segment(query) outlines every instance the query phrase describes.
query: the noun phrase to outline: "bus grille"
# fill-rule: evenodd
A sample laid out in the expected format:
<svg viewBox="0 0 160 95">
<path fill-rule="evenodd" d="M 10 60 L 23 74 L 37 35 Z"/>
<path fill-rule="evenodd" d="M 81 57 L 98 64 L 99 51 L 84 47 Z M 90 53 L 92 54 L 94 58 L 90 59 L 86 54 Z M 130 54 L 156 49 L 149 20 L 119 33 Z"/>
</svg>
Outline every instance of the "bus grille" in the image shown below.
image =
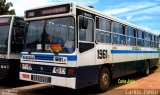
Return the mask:
<svg viewBox="0 0 160 95">
<path fill-rule="evenodd" d="M 31 80 L 32 80 L 36 82 L 49 83 L 51 83 L 51 77 L 42 76 L 38 75 L 31 75 Z"/>
<path fill-rule="evenodd" d="M 0 64 L 8 64 L 8 58 L 7 60 L 5 59 L 0 59 Z"/>
<path fill-rule="evenodd" d="M 52 66 L 48 66 L 36 65 L 32 65 L 32 70 L 39 72 L 41 72 L 52 73 L 53 69 L 53 67 Z"/>
</svg>

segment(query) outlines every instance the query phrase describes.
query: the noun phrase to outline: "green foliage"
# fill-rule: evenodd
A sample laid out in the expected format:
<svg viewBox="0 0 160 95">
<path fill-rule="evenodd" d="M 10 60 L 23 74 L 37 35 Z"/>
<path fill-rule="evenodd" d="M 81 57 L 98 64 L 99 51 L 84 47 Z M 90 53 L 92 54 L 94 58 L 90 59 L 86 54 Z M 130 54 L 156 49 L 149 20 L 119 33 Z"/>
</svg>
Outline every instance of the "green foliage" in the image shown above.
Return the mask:
<svg viewBox="0 0 160 95">
<path fill-rule="evenodd" d="M 13 5 L 11 2 L 7 2 L 6 4 L 6 0 L 0 0 L 0 15 L 15 15 L 15 10 L 13 9 L 9 9 L 14 6 Z"/>
</svg>

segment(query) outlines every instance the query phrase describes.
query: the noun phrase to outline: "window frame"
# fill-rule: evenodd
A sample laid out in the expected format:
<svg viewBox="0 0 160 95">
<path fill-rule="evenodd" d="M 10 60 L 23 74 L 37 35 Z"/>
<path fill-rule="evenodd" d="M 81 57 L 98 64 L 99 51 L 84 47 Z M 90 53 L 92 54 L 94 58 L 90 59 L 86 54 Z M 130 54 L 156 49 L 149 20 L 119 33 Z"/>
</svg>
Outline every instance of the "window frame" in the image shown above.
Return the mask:
<svg viewBox="0 0 160 95">
<path fill-rule="evenodd" d="M 126 32 L 126 45 L 129 46 L 137 46 L 137 29 L 134 28 L 130 26 L 126 26 L 125 30 Z M 128 43 L 128 38 L 132 38 L 135 39 L 135 45 L 129 44 Z M 128 28 L 132 28 L 133 32 L 134 32 L 133 35 L 134 36 L 128 35 L 127 27 Z"/>
<path fill-rule="evenodd" d="M 145 35 L 144 39 L 145 43 L 145 47 L 151 47 L 151 41 L 152 41 L 151 37 L 151 33 L 145 31 Z M 149 46 L 148 44 L 149 41 Z"/>
<path fill-rule="evenodd" d="M 96 17 L 95 21 L 96 23 L 95 27 L 96 29 L 108 32 L 111 32 L 112 28 L 112 21 L 106 18 L 96 16 L 95 19 Z M 97 18 L 100 19 L 107 20 L 105 21 L 110 22 L 110 31 L 105 30 L 98 28 L 97 27 Z"/>
<path fill-rule="evenodd" d="M 95 18 L 95 39 L 96 43 L 105 44 L 111 44 L 112 42 L 112 21 L 110 19 L 97 16 Z M 99 19 L 103 19 L 109 22 L 110 22 L 110 31 L 108 31 L 97 28 L 97 17 Z M 100 34 L 101 32 L 104 33 L 109 33 L 110 35 L 110 43 L 103 42 L 99 42 L 97 39 L 97 35 L 98 31 Z"/>
<path fill-rule="evenodd" d="M 94 22 L 95 22 L 93 18 L 87 17 L 88 16 L 79 15 L 78 18 L 78 42 L 89 43 L 95 43 L 95 31 L 94 33 L 95 29 L 94 30 L 95 25 Z M 93 26 L 93 30 L 92 33 L 93 31 L 92 37 L 93 35 L 93 41 L 92 42 L 88 41 L 84 41 L 80 40 L 80 34 L 79 27 L 80 29 L 79 24 L 79 20 L 80 16 L 83 17 L 84 17 L 91 20 L 93 23 L 92 22 Z"/>
<path fill-rule="evenodd" d="M 126 33 L 126 28 L 125 30 L 126 25 L 116 21 L 112 21 L 112 27 L 111 25 L 112 29 L 111 31 L 112 33 L 112 41 L 111 41 L 113 45 L 126 45 L 127 42 L 126 41 L 126 36 L 127 38 Z M 125 37 L 124 41 L 126 42 L 123 44 L 117 43 L 119 44 L 115 43 L 114 42 L 114 37 L 113 36 L 116 35 Z M 123 34 L 115 32 L 113 32 L 114 23 L 117 23 L 121 25 L 123 30 Z"/>
<path fill-rule="evenodd" d="M 147 47 L 145 45 L 146 42 L 145 41 L 145 31 L 143 31 L 139 29 L 137 29 L 137 46 L 143 47 Z M 139 45 L 138 42 L 138 40 L 142 40 L 143 41 L 143 45 Z M 139 38 L 139 30 L 142 34 L 142 37 L 141 35 L 142 38 Z"/>
</svg>

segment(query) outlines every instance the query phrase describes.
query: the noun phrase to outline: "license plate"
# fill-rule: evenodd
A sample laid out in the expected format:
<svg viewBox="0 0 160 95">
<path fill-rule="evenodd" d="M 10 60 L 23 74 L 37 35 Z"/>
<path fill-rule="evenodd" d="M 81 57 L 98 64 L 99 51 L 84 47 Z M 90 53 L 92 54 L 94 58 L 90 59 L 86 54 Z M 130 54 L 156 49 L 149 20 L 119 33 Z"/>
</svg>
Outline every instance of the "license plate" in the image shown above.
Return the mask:
<svg viewBox="0 0 160 95">
<path fill-rule="evenodd" d="M 36 82 L 49 83 L 51 83 L 51 77 L 44 76 L 38 75 L 31 75 L 31 80 L 35 81 Z"/>
</svg>

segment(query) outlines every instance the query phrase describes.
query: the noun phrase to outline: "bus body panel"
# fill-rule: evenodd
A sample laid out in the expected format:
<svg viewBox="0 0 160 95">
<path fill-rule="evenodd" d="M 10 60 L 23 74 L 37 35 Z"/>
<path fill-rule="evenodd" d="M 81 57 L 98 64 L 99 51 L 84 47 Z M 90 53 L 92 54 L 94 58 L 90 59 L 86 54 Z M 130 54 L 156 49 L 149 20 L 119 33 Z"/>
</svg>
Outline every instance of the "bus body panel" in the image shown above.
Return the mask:
<svg viewBox="0 0 160 95">
<path fill-rule="evenodd" d="M 126 60 L 127 59 L 126 61 L 132 61 L 137 60 L 137 53 L 129 53 L 131 54 L 128 53 L 126 54 L 127 56 Z M 127 46 L 127 49 L 125 50 L 129 51 L 133 50 L 134 47 L 132 46 Z"/>
</svg>

